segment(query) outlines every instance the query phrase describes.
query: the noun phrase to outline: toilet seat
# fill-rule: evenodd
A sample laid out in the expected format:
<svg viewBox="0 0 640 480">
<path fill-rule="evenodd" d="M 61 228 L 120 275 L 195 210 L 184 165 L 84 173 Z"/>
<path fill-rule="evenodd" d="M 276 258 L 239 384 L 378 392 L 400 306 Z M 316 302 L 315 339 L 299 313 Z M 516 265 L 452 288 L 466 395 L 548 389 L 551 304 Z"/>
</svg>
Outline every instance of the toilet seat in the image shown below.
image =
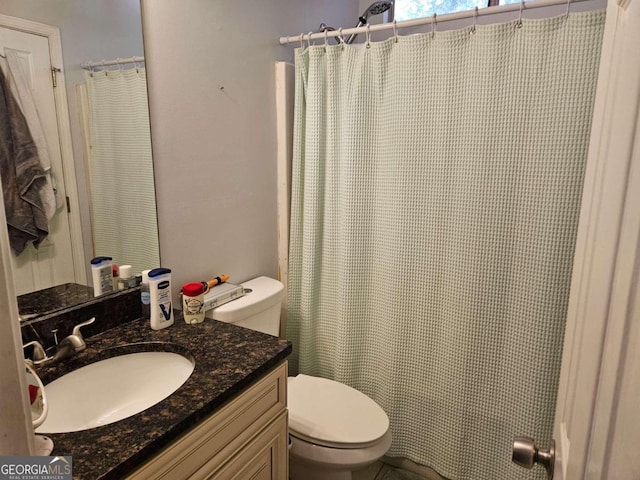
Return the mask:
<svg viewBox="0 0 640 480">
<path fill-rule="evenodd" d="M 327 379 L 299 374 L 297 377 L 288 377 L 288 388 L 289 429 L 292 436 L 314 444 L 333 448 L 348 449 L 366 448 L 375 444 L 389 431 L 389 418 L 377 403 L 364 394 L 346 385 Z"/>
</svg>

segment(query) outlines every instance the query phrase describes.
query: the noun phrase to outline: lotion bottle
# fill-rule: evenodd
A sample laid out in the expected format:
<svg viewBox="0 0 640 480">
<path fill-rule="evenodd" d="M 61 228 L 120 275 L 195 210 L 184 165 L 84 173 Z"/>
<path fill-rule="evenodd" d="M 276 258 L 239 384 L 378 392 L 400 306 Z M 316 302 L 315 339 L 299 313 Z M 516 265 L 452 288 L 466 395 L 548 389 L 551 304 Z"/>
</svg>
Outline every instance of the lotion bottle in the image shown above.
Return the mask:
<svg viewBox="0 0 640 480">
<path fill-rule="evenodd" d="M 171 326 L 174 322 L 171 295 L 171 270 L 166 268 L 157 268 L 149 271 L 150 311 L 150 324 L 152 329 L 157 330 Z"/>
<path fill-rule="evenodd" d="M 96 257 L 91 260 L 91 266 L 94 291 L 94 296 L 99 296 L 113 291 L 112 257 L 100 256 L 102 257 Z"/>
<path fill-rule="evenodd" d="M 141 273 L 140 293 L 142 310 L 142 319 L 150 319 L 150 300 L 149 279 L 149 275 L 150 269 L 144 270 Z"/>
</svg>

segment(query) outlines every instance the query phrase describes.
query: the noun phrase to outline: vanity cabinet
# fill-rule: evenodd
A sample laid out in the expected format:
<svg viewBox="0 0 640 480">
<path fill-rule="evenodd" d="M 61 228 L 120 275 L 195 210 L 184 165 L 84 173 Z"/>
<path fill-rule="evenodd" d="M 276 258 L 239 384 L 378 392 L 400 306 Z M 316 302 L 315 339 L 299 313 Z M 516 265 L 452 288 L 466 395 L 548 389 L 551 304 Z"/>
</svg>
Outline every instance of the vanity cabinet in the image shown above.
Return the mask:
<svg viewBox="0 0 640 480">
<path fill-rule="evenodd" d="M 261 378 L 218 411 L 212 414 L 165 448 L 126 478 L 133 480 L 165 479 L 170 480 L 198 479 L 241 480 L 249 479 L 264 480 L 284 480 L 288 478 L 288 439 L 286 399 L 287 365 L 286 360 Z"/>
</svg>

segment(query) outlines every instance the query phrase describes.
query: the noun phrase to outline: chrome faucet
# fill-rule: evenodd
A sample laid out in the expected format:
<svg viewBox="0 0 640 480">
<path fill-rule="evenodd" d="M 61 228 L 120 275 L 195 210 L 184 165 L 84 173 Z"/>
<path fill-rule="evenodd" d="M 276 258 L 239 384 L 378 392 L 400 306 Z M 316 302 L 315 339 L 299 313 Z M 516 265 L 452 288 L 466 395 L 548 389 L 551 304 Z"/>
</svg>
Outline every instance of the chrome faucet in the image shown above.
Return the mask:
<svg viewBox="0 0 640 480">
<path fill-rule="evenodd" d="M 32 359 L 28 360 L 35 366 L 51 364 L 72 356 L 86 349 L 86 343 L 80 329 L 95 322 L 95 317 L 77 325 L 73 329 L 72 334 L 66 337 L 56 345 L 54 356 L 48 356 L 42 345 L 37 341 L 29 342 L 22 347 L 34 346 L 33 350 Z"/>
</svg>

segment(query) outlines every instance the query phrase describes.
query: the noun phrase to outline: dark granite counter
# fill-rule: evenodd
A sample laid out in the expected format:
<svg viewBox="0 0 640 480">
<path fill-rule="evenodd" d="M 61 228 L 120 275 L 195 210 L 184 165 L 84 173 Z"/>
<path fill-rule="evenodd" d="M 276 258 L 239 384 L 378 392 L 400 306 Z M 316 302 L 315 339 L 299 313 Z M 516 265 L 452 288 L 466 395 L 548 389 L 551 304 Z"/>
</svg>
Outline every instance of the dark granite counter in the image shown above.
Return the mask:
<svg viewBox="0 0 640 480">
<path fill-rule="evenodd" d="M 47 434 L 54 442 L 53 455 L 71 455 L 73 459 L 73 478 L 86 480 L 105 479 L 120 479 L 160 451 L 165 446 L 223 405 L 288 356 L 291 351 L 291 344 L 285 340 L 210 319 L 201 324 L 189 325 L 178 315 L 173 326 L 154 332 L 147 321 L 138 320 L 123 324 L 87 339 L 87 349 L 79 354 L 56 365 L 37 369 L 45 385 L 59 376 L 88 364 L 108 357 L 141 351 L 166 350 L 190 356 L 195 360 L 195 369 L 187 381 L 169 397 L 143 412 L 109 425 L 73 433 Z"/>
<path fill-rule="evenodd" d="M 25 294 L 17 297 L 19 312 L 23 319 L 28 319 L 71 307 L 75 305 L 95 300 L 94 292 L 93 288 L 74 283 L 64 284 Z"/>
</svg>

